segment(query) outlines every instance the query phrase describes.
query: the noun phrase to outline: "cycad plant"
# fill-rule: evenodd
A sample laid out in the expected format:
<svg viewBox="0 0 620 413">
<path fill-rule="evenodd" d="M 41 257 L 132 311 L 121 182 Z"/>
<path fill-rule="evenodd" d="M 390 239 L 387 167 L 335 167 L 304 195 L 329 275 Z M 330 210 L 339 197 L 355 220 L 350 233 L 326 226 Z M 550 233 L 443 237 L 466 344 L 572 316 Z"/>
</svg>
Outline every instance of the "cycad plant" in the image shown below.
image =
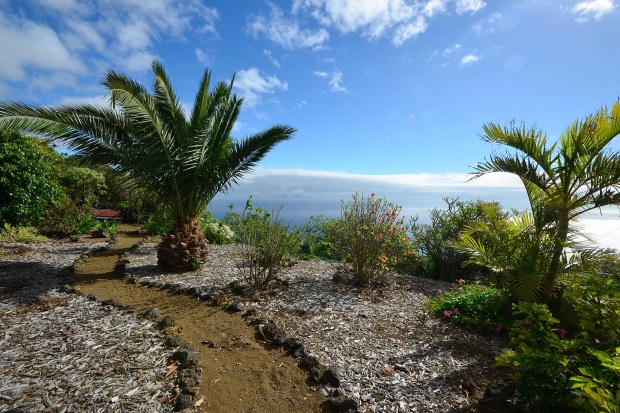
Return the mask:
<svg viewBox="0 0 620 413">
<path fill-rule="evenodd" d="M 209 92 L 211 74 L 208 70 L 204 72 L 191 113 L 187 114 L 175 93 L 161 64 L 153 62 L 154 83 L 152 92 L 125 75 L 112 70 L 106 72 L 102 83 L 109 93 L 110 107 L 103 107 L 86 104 L 55 107 L 35 106 L 17 102 L 0 102 L 0 129 L 16 130 L 28 134 L 66 142 L 70 149 L 94 163 L 105 164 L 131 178 L 132 182 L 144 189 L 164 208 L 169 208 L 174 221 L 172 231 L 163 237 L 158 250 L 158 264 L 165 269 L 180 270 L 195 268 L 206 260 L 207 242 L 198 221 L 201 213 L 216 194 L 236 183 L 262 159 L 266 153 L 278 143 L 291 138 L 295 130 L 287 125 L 278 125 L 238 141 L 231 134 L 244 100 L 232 93 L 234 77 L 229 84 L 220 82 Z"/>
<path fill-rule="evenodd" d="M 545 133 L 533 127 L 518 126 L 513 123 L 505 127 L 492 123 L 484 125 L 483 139 L 488 142 L 505 146 L 510 150 L 505 153 L 495 153 L 475 167 L 474 178 L 493 172 L 505 172 L 514 174 L 521 179 L 531 200 L 542 205 L 532 205 L 534 223 L 541 230 L 544 226 L 553 238 L 553 248 L 542 284 L 547 293 L 553 291 L 558 274 L 562 272 L 562 261 L 569 236 L 570 223 L 587 211 L 610 205 L 620 205 L 620 152 L 611 150 L 608 145 L 620 132 L 620 99 L 610 108 L 604 107 L 597 112 L 570 124 L 561 135 L 558 142 L 549 145 Z"/>
</svg>

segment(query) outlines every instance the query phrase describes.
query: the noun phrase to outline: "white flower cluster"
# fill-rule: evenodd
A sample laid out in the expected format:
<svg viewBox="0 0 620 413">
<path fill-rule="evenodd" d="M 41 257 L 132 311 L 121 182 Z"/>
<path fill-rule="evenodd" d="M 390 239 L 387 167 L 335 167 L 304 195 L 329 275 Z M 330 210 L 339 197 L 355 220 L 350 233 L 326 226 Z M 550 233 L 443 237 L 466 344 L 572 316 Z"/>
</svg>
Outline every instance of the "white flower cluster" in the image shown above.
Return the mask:
<svg viewBox="0 0 620 413">
<path fill-rule="evenodd" d="M 233 241 L 235 234 L 228 226 L 221 222 L 215 221 L 211 221 L 204 224 L 203 228 L 208 239 L 209 238 L 216 238 L 210 241 L 223 241 L 222 243 Z"/>
</svg>

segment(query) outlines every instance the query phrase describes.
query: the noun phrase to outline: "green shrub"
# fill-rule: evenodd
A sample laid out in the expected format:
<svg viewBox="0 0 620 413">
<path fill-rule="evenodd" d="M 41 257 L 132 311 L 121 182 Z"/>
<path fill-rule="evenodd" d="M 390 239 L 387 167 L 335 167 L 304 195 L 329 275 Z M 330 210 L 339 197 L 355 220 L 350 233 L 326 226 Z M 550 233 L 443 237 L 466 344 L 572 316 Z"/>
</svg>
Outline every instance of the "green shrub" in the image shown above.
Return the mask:
<svg viewBox="0 0 620 413">
<path fill-rule="evenodd" d="M 235 234 L 225 223 L 218 219 L 212 217 L 211 212 L 205 210 L 200 219 L 200 225 L 208 241 L 213 244 L 220 245 L 230 244 L 235 242 Z"/>
<path fill-rule="evenodd" d="M 352 201 L 346 204 L 341 200 L 341 214 L 335 223 L 329 226 L 328 240 L 336 255 L 340 257 L 343 264 L 342 271 L 344 276 L 351 279 L 357 284 L 366 286 L 381 281 L 388 272 L 394 269 L 397 263 L 405 256 L 412 253 L 407 247 L 409 241 L 404 228 L 403 219 L 398 217 L 401 207 L 389 202 L 383 198 L 378 198 L 373 194 L 366 196 L 355 194 Z"/>
<path fill-rule="evenodd" d="M 45 242 L 50 240 L 46 237 L 39 234 L 36 228 L 32 227 L 14 227 L 7 223 L 5 223 L 3 228 L 0 231 L 0 241 L 5 242 L 24 242 L 28 243 Z"/>
<path fill-rule="evenodd" d="M 334 252 L 328 239 L 328 235 L 331 227 L 337 223 L 335 219 L 321 215 L 310 217 L 302 228 L 301 231 L 302 240 L 300 249 L 301 253 L 307 256 L 330 260 L 338 260 L 340 259 Z"/>
<path fill-rule="evenodd" d="M 594 413 L 604 412 L 611 413 L 620 413 L 620 347 L 617 347 L 612 355 L 602 351 L 590 349 L 589 351 L 598 361 L 598 365 L 588 366 L 581 366 L 579 369 L 580 375 L 571 376 L 568 388 L 578 391 L 582 398 L 576 401 L 583 411 Z"/>
<path fill-rule="evenodd" d="M 45 235 L 53 237 L 65 237 L 71 235 L 79 235 L 84 227 L 85 223 L 90 222 L 91 218 L 90 212 L 88 208 L 79 208 L 66 196 L 56 200 L 56 201 L 46 209 L 44 219 L 38 227 L 39 231 Z"/>
<path fill-rule="evenodd" d="M 490 326 L 490 325 L 499 326 L 505 325 L 509 318 L 509 302 L 505 300 L 503 292 L 493 287 L 476 284 L 468 284 L 462 279 L 448 291 L 439 290 L 438 295 L 430 298 L 427 303 L 427 308 L 431 311 L 435 312 L 448 319 L 455 324 L 465 325 Z"/>
<path fill-rule="evenodd" d="M 160 213 L 152 216 L 145 222 L 143 226 L 145 231 L 146 231 L 147 235 L 152 236 L 164 235 L 172 231 L 172 223 L 168 217 L 164 214 Z"/>
<path fill-rule="evenodd" d="M 95 228 L 102 231 L 106 232 L 111 235 L 109 236 L 114 236 L 117 234 L 118 224 L 116 221 L 112 220 L 105 220 L 101 221 L 97 221 Z"/>
<path fill-rule="evenodd" d="M 250 286 L 256 289 L 264 287 L 273 280 L 287 267 L 291 266 L 294 255 L 299 249 L 300 243 L 300 229 L 289 227 L 279 216 L 280 209 L 269 211 L 261 207 L 254 208 L 251 203 L 252 197 L 250 197 L 247 202 L 241 215 L 231 211 L 227 213 L 225 221 L 231 228 L 236 235 L 237 241 L 235 245 L 235 263 L 240 274 Z"/>
<path fill-rule="evenodd" d="M 572 398 L 567 386 L 570 375 L 568 354 L 573 350 L 573 341 L 565 339 L 566 331 L 558 326 L 559 321 L 553 317 L 547 306 L 543 304 L 522 303 L 513 305 L 514 315 L 520 319 L 513 323 L 509 330 L 510 342 L 510 348 L 503 351 L 500 356 L 496 357 L 495 367 L 505 367 L 510 369 L 509 379 L 518 386 L 518 395 L 522 402 L 535 410 L 546 411 L 566 404 Z"/>
<path fill-rule="evenodd" d="M 61 170 L 60 166 L 63 161 L 62 157 L 49 147 L 47 142 L 15 132 L 0 131 L 0 195 L 0 225 L 7 223 L 15 227 L 24 226 L 37 226 L 45 216 L 45 210 L 63 196 L 62 188 L 58 181 Z"/>
<path fill-rule="evenodd" d="M 425 275 L 431 278 L 446 281 L 455 281 L 460 278 L 473 279 L 482 274 L 488 274 L 487 270 L 482 267 L 473 265 L 465 266 L 465 262 L 469 260 L 470 256 L 467 252 L 454 248 L 452 242 L 458 238 L 460 233 L 466 226 L 481 222 L 489 221 L 489 211 L 497 215 L 508 217 L 509 213 L 502 211 L 500 204 L 481 201 L 461 201 L 457 199 L 443 198 L 447 205 L 447 210 L 436 209 L 430 210 L 430 224 L 418 224 L 417 217 L 410 222 L 410 231 L 417 242 L 416 247 L 421 260 L 421 264 Z"/>
</svg>

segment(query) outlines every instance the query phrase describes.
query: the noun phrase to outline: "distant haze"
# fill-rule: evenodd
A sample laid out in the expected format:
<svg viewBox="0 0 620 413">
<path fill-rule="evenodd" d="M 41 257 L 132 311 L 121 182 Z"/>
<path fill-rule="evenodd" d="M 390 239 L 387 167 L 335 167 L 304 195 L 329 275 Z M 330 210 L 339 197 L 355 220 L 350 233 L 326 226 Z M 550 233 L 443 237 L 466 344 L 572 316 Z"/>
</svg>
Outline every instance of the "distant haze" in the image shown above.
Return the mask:
<svg viewBox="0 0 620 413">
<path fill-rule="evenodd" d="M 218 195 L 207 208 L 220 218 L 228 211 L 228 205 L 233 204 L 234 210 L 240 212 L 249 196 L 253 197 L 253 205 L 276 209 L 283 206 L 280 216 L 294 225 L 303 225 L 310 216 L 323 215 L 336 218 L 340 211 L 340 200 L 349 201 L 355 192 L 366 195 L 373 193 L 403 207 L 402 214 L 408 217 L 417 215 L 421 223 L 429 223 L 429 211 L 434 208 L 445 209 L 446 205 L 442 198 L 458 198 L 462 200 L 483 200 L 500 202 L 503 208 L 525 210 L 530 206 L 520 180 L 509 174 L 491 174 L 478 179 L 467 181 L 471 177 L 464 173 L 389 175 L 367 175 L 297 169 L 280 169 L 259 168 L 227 193 Z M 586 231 L 602 246 L 620 249 L 620 212 L 618 208 L 609 208 L 600 212 L 590 213 L 580 221 Z"/>
</svg>

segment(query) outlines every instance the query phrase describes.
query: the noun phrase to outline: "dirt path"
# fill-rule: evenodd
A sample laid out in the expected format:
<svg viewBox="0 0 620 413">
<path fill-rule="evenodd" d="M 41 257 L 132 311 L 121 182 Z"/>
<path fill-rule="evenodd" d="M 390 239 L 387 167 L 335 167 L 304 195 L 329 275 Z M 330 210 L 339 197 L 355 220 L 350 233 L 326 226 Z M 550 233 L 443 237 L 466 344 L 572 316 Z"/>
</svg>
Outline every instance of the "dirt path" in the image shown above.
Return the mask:
<svg viewBox="0 0 620 413">
<path fill-rule="evenodd" d="M 255 340 L 255 330 L 247 325 L 238 314 L 231 314 L 187 296 L 175 295 L 168 292 L 129 284 L 120 279 L 113 272 L 117 257 L 142 238 L 138 233 L 119 234 L 117 244 L 87 261 L 76 269 L 74 287 L 84 294 L 93 294 L 105 300 L 113 299 L 140 312 L 159 307 L 163 316 L 168 315 L 173 317 L 183 339 L 193 345 L 200 358 L 201 385 L 196 399 L 205 398 L 199 411 L 215 413 L 244 412 L 287 413 L 317 413 L 323 411 L 321 404 L 325 399 L 307 384 L 307 373 L 298 368 L 291 357 L 287 356 L 280 350 L 269 350 Z M 212 342 L 218 346 L 206 346 L 202 342 Z"/>
</svg>

